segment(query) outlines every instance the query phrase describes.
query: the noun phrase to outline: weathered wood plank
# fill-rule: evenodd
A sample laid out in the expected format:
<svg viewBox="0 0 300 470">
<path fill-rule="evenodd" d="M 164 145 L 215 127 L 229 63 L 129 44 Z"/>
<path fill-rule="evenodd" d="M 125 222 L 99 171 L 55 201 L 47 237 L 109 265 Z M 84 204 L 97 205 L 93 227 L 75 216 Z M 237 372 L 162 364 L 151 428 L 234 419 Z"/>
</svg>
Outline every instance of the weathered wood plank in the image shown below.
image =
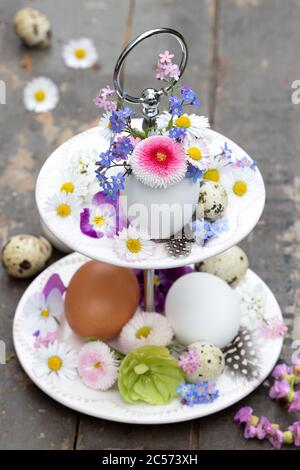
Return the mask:
<svg viewBox="0 0 300 470">
<path fill-rule="evenodd" d="M 38 215 L 34 199 L 34 191 L 36 176 L 45 159 L 57 146 L 71 136 L 92 125 L 99 114 L 92 104 L 92 99 L 100 87 L 112 82 L 112 68 L 120 49 L 126 14 L 127 3 L 121 0 L 103 1 L 64 0 L 58 4 L 54 2 L 35 1 L 32 5 L 46 13 L 53 24 L 53 44 L 50 50 L 38 51 L 23 49 L 12 29 L 12 20 L 16 10 L 23 6 L 28 6 L 28 2 L 16 0 L 3 0 L 0 5 L 1 28 L 0 39 L 2 43 L 1 51 L 0 78 L 7 83 L 7 105 L 1 105 L 0 122 L 0 237 L 1 246 L 9 235 L 16 233 L 41 234 Z M 18 361 L 14 359 L 9 364 L 0 366 L 0 449 L 48 449 L 73 448 L 78 414 L 61 406 L 49 398 L 35 387 L 21 370 Z M 60 88 L 61 98 L 59 105 L 53 112 L 42 115 L 35 115 L 24 111 L 22 101 L 22 89 L 27 80 L 40 75 L 51 77 Z M 6 342 L 8 354 L 13 350 L 11 334 L 14 311 L 18 301 L 29 282 L 9 279 L 0 267 L 0 338 Z M 99 52 L 99 67 L 91 70 L 79 71 L 66 68 L 61 57 L 61 46 L 69 39 L 86 36 L 94 40 Z M 25 53 L 31 58 L 31 71 L 26 72 L 20 65 Z M 55 252 L 54 259 L 62 255 Z"/>
<path fill-rule="evenodd" d="M 299 249 L 297 225 L 299 210 L 295 203 L 299 186 L 299 140 L 298 136 L 300 107 L 291 104 L 291 82 L 300 77 L 300 66 L 298 56 L 300 9 L 299 1 L 282 2 L 274 0 L 232 0 L 217 2 L 220 16 L 218 80 L 215 116 L 215 127 L 241 145 L 257 161 L 265 179 L 267 194 L 267 202 L 263 216 L 256 228 L 242 244 L 250 258 L 250 265 L 269 285 L 277 297 L 284 313 L 292 335 L 295 316 L 299 316 L 299 303 L 295 297 L 299 279 Z M 221 449 L 270 449 L 269 443 L 256 441 L 245 441 L 240 427 L 232 423 L 234 412 L 243 404 L 252 406 L 257 414 L 266 414 L 268 418 L 286 427 L 291 421 L 284 408 L 268 399 L 268 388 L 261 386 L 257 391 L 240 403 L 216 415 L 201 420 L 199 427 L 199 447 Z M 283 354 L 286 359 L 290 358 L 291 350 L 287 338 Z M 299 337 L 299 326 L 293 334 Z"/>
</svg>

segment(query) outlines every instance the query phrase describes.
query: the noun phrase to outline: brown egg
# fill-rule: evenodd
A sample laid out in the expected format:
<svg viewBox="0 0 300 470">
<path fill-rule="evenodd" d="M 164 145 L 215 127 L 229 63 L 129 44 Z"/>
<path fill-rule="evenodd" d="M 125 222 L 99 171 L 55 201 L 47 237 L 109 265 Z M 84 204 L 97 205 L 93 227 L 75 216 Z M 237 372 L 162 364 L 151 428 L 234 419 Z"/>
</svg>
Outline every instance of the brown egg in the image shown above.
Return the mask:
<svg viewBox="0 0 300 470">
<path fill-rule="evenodd" d="M 103 263 L 94 261 L 90 261 L 85 264 L 75 273 L 70 282 L 66 293 L 65 304 L 65 312 L 68 323 L 75 333 L 83 337 L 88 337 L 92 336 L 104 340 L 110 339 L 119 333 L 122 328 L 134 314 L 139 304 L 139 286 L 135 275 L 132 270 Z"/>
</svg>

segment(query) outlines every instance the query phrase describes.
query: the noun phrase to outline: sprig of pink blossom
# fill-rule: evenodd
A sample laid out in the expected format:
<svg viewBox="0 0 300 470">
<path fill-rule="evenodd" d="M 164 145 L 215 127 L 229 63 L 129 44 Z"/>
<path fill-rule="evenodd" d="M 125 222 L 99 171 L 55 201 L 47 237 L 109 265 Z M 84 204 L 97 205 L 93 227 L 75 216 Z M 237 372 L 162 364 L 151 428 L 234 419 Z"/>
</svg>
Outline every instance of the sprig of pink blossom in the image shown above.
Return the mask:
<svg viewBox="0 0 300 470">
<path fill-rule="evenodd" d="M 156 78 L 160 80 L 165 80 L 169 78 L 172 78 L 177 81 L 179 79 L 180 73 L 179 66 L 175 63 L 173 63 L 174 54 L 171 53 L 167 50 L 159 54 L 158 61 L 156 65 Z"/>
<path fill-rule="evenodd" d="M 108 86 L 107 84 L 107 86 L 100 89 L 93 101 L 97 109 L 102 109 L 105 111 L 115 111 L 117 108 L 117 103 L 109 98 L 116 92 Z"/>
<path fill-rule="evenodd" d="M 284 431 L 281 430 L 279 425 L 271 422 L 264 416 L 259 417 L 253 414 L 253 409 L 248 406 L 242 408 L 234 415 L 234 421 L 245 425 L 244 434 L 245 439 L 249 439 L 256 438 L 260 440 L 267 439 L 275 449 L 280 449 L 283 444 L 293 444 L 297 447 L 300 447 L 300 421 L 295 422 Z M 288 413 L 300 412 L 300 391 L 295 391 L 295 386 L 298 382 L 300 375 L 300 357 L 298 361 L 293 360 L 293 365 L 281 364 L 277 365 L 272 372 L 272 376 L 275 380 L 269 392 L 270 399 L 285 400 L 288 404 Z"/>
</svg>

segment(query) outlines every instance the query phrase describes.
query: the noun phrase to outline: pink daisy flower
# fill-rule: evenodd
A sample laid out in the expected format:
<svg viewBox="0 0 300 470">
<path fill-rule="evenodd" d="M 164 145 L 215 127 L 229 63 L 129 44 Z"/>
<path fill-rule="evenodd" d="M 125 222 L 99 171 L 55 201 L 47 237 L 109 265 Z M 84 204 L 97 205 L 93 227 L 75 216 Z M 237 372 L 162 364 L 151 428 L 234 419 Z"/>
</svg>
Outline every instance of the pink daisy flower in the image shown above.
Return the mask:
<svg viewBox="0 0 300 470">
<path fill-rule="evenodd" d="M 151 136 L 137 144 L 133 151 L 130 163 L 134 174 L 142 183 L 153 188 L 165 188 L 182 180 L 186 173 L 187 166 L 182 145 L 178 143 L 166 136 Z"/>
<path fill-rule="evenodd" d="M 79 362 L 78 369 L 79 375 L 86 386 L 95 390 L 108 390 L 116 382 L 118 374 L 118 362 L 114 354 L 106 344 L 100 341 L 93 341 L 83 346 L 79 352 L 78 361 Z"/>
</svg>

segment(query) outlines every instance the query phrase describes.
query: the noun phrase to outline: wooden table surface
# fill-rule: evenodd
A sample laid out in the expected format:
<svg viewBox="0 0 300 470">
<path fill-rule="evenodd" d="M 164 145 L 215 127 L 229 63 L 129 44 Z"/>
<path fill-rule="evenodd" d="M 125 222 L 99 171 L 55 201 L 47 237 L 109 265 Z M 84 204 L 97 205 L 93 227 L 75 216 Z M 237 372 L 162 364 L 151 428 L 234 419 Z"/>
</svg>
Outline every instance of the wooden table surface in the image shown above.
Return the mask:
<svg viewBox="0 0 300 470">
<path fill-rule="evenodd" d="M 202 112 L 209 116 L 213 128 L 227 135 L 247 150 L 258 163 L 266 182 L 267 202 L 263 216 L 255 229 L 242 244 L 250 259 L 250 265 L 270 286 L 282 307 L 289 330 L 282 357 L 289 358 L 291 340 L 300 338 L 299 301 L 300 130 L 300 107 L 291 102 L 291 83 L 300 77 L 299 45 L 300 41 L 300 0 L 132 0 L 63 0 L 59 2 L 34 0 L 29 3 L 47 13 L 53 25 L 53 42 L 51 50 L 33 51 L 23 49 L 12 29 L 12 19 L 17 9 L 28 4 L 25 0 L 0 0 L 0 34 L 1 48 L 0 79 L 7 83 L 7 105 L 0 105 L 0 240 L 3 244 L 9 235 L 21 233 L 42 234 L 34 198 L 35 179 L 44 161 L 57 146 L 75 134 L 94 125 L 98 114 L 91 101 L 100 87 L 112 83 L 112 70 L 123 45 L 139 33 L 158 26 L 168 26 L 179 30 L 187 39 L 191 58 L 183 80 L 196 90 L 202 99 Z M 0 449 L 270 449 L 270 444 L 244 440 L 241 428 L 232 422 L 233 413 L 243 404 L 251 405 L 257 414 L 265 414 L 274 421 L 286 426 L 290 418 L 283 407 L 277 405 L 268 398 L 268 389 L 263 385 L 241 403 L 215 415 L 186 423 L 157 426 L 138 426 L 114 423 L 81 415 L 60 405 L 46 396 L 30 381 L 15 359 L 0 367 Z M 51 113 L 36 115 L 26 112 L 22 102 L 22 92 L 25 82 L 40 74 L 51 78 L 60 86 L 61 98 L 58 107 Z M 155 54 L 161 49 L 174 47 L 173 39 L 161 38 L 159 43 L 155 38 L 136 52 L 126 69 L 126 82 L 130 91 L 135 92 L 150 84 Z M 7 344 L 7 353 L 13 352 L 12 323 L 16 305 L 29 282 L 12 279 L 0 271 L 0 338 Z M 70 39 L 84 36 L 91 37 L 99 50 L 99 66 L 92 70 L 78 71 L 66 68 L 61 59 L 61 45 Z M 54 252 L 53 260 L 63 256 L 58 252 Z"/>
</svg>

